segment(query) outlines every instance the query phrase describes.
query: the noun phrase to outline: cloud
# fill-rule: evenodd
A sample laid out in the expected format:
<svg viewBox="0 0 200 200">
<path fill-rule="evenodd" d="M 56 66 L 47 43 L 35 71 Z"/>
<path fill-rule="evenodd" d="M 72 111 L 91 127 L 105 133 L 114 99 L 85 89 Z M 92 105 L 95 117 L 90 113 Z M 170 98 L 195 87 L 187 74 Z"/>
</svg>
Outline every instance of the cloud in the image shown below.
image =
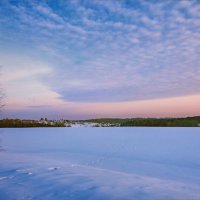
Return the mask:
<svg viewBox="0 0 200 200">
<path fill-rule="evenodd" d="M 48 63 L 48 68 L 43 63 L 41 68 L 37 67 L 25 68 L 22 63 L 27 63 L 26 59 L 20 61 L 21 65 L 11 67 L 16 71 L 15 75 L 3 77 L 11 80 L 24 79 L 31 76 L 36 78 L 45 89 L 52 92 L 53 99 L 59 99 L 63 102 L 115 102 L 132 101 L 199 94 L 200 76 L 200 63 L 199 59 L 200 49 L 199 43 L 200 39 L 199 16 L 200 5 L 198 1 L 174 1 L 170 0 L 164 2 L 136 1 L 132 2 L 120 1 L 77 1 L 59 2 L 56 6 L 51 0 L 45 3 L 39 2 L 35 3 L 27 1 L 9 2 L 1 7 L 2 13 L 0 17 L 2 24 L 0 28 L 2 52 L 11 50 L 34 57 L 30 60 L 36 65 L 35 57 Z"/>
<path fill-rule="evenodd" d="M 52 91 L 50 87 L 43 83 L 42 77 L 51 75 L 52 71 L 51 67 L 44 63 L 38 61 L 31 58 L 20 55 L 12 55 L 12 60 L 10 60 L 10 55 L 1 54 L 2 71 L 3 76 L 1 80 L 3 87 L 6 93 L 6 97 L 5 99 L 6 103 L 6 107 L 20 108 L 28 106 L 49 105 L 55 105 L 63 102 L 60 99 L 61 95 L 60 95 L 54 91 Z"/>
</svg>

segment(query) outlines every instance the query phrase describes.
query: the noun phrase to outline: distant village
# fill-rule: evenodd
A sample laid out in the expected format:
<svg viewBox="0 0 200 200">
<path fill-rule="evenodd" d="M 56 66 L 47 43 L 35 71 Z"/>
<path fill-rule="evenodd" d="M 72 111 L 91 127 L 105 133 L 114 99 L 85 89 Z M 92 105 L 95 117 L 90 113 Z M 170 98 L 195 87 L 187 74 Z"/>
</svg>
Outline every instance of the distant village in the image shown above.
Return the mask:
<svg viewBox="0 0 200 200">
<path fill-rule="evenodd" d="M 50 120 L 46 118 L 42 118 L 39 120 L 21 119 L 4 119 L 0 120 L 0 127 L 3 128 L 15 128 L 26 127 L 72 127 L 76 128 L 87 127 L 107 127 L 120 126 L 120 124 L 108 123 L 103 122 L 95 123 L 93 122 L 77 121 L 63 119 L 57 120 Z"/>
<path fill-rule="evenodd" d="M 117 126 L 117 125 L 117 124 L 109 123 L 97 123 L 91 122 L 77 121 L 61 119 L 59 120 L 49 120 L 46 118 L 41 118 L 38 122 L 42 124 L 46 124 L 49 125 L 47 124 L 54 126 L 52 125 L 57 125 L 59 124 L 64 126 L 62 127 L 72 127 L 76 128 L 87 127 L 110 127 Z M 121 126 L 120 125 L 119 123 L 118 126 Z"/>
</svg>

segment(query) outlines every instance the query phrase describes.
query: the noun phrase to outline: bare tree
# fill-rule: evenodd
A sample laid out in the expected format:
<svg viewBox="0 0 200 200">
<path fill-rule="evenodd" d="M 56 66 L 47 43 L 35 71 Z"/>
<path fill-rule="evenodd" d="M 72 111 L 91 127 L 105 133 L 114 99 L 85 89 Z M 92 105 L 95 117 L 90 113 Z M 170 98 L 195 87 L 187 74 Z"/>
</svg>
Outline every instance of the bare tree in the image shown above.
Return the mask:
<svg viewBox="0 0 200 200">
<path fill-rule="evenodd" d="M 0 114 L 2 110 L 2 109 L 4 106 L 4 105 L 3 101 L 4 97 L 3 89 L 0 84 Z M 2 141 L 1 137 L 0 137 L 0 151 L 3 151 L 4 150 L 1 144 L 2 142 Z M 2 66 L 0 64 L 0 78 L 2 76 L 1 71 Z M 0 129 L 0 135 L 1 136 L 1 134 L 3 131 L 4 130 Z M 1 81 L 0 83 L 1 85 Z"/>
<path fill-rule="evenodd" d="M 0 90 L 0 112 L 1 112 L 3 107 L 4 107 L 3 101 L 4 95 L 1 87 Z"/>
<path fill-rule="evenodd" d="M 0 111 L 1 113 L 2 109 L 5 105 L 3 101 L 3 100 L 5 96 L 5 94 L 4 94 L 2 86 L 0 84 Z M 1 71 L 2 67 L 0 64 L 0 71 Z M 0 73 L 0 78 L 2 76 L 1 72 Z M 0 81 L 0 83 L 1 83 L 1 82 Z"/>
</svg>

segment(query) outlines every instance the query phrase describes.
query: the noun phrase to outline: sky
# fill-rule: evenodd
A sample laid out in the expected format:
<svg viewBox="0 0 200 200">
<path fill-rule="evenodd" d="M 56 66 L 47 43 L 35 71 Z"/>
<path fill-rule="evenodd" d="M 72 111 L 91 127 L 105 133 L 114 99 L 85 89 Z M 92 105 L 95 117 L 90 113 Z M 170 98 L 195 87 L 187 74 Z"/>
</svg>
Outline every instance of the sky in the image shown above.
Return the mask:
<svg viewBox="0 0 200 200">
<path fill-rule="evenodd" d="M 63 118 L 70 119 L 81 119 L 105 117 L 176 117 L 200 115 L 200 1 L 196 0 L 72 0 L 45 0 L 41 1 L 33 0 L 0 0 L 0 85 L 4 94 L 3 104 L 5 105 L 1 113 L 1 118 L 29 118 L 38 119 L 42 117 L 53 119 Z"/>
</svg>

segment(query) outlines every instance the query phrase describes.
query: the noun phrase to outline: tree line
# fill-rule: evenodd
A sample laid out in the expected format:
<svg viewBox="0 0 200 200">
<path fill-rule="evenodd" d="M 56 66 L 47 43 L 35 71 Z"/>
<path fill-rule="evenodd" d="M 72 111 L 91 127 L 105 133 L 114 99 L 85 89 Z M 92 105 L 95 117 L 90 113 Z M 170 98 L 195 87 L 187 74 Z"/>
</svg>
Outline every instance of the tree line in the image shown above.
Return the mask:
<svg viewBox="0 0 200 200">
<path fill-rule="evenodd" d="M 16 128 L 33 127 L 65 127 L 65 123 L 63 122 L 58 121 L 52 122 L 44 122 L 33 120 L 28 120 L 12 119 L 4 119 L 0 120 L 0 128 Z"/>
</svg>

